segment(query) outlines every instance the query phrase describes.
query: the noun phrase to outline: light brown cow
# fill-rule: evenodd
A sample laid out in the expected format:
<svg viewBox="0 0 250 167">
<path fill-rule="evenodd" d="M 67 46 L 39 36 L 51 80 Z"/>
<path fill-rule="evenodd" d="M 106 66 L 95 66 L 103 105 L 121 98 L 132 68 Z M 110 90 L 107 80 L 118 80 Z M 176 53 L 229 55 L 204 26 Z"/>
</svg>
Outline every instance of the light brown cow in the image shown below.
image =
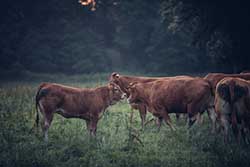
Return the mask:
<svg viewBox="0 0 250 167">
<path fill-rule="evenodd" d="M 109 106 L 114 104 L 118 101 L 124 98 L 125 94 L 121 90 L 117 84 L 111 83 L 109 85 L 95 88 L 76 88 L 62 85 L 53 83 L 44 83 L 40 85 L 40 86 L 36 95 L 36 100 L 37 118 L 36 122 L 38 127 L 39 117 L 38 108 L 42 114 L 44 118 L 42 123 L 45 140 L 49 139 L 48 138 L 48 130 L 52 122 L 54 113 L 57 113 L 61 115 L 66 118 L 78 118 L 86 120 L 87 128 L 91 135 L 95 135 L 98 121 L 101 115 L 105 110 Z"/>
<path fill-rule="evenodd" d="M 213 104 L 211 88 L 210 84 L 202 78 L 182 77 L 175 77 L 177 78 L 172 77 L 171 79 L 165 80 L 159 80 L 146 83 L 136 83 L 131 85 L 128 90 L 130 95 L 127 101 L 131 104 L 136 103 L 144 103 L 148 107 L 150 112 L 161 120 L 163 119 L 174 131 L 174 127 L 172 126 L 170 118 L 168 114 L 171 113 L 187 113 L 189 117 L 189 128 L 195 121 L 197 115 L 202 114 L 206 110 L 212 109 Z"/>
<path fill-rule="evenodd" d="M 128 88 L 130 83 L 134 83 L 135 82 L 140 83 L 144 83 L 165 79 L 163 80 L 174 78 L 172 77 L 143 77 L 133 76 L 121 75 L 115 72 L 113 72 L 110 77 L 109 80 L 111 82 L 113 82 L 120 86 L 121 90 L 127 94 L 127 97 L 129 97 L 129 93 L 127 88 Z M 146 105 L 141 102 L 136 103 L 130 104 L 132 109 L 138 109 L 140 114 L 141 119 L 141 123 L 143 129 L 146 117 L 147 109 Z M 177 120 L 179 118 L 179 114 L 177 114 L 176 116 Z M 180 77 L 189 77 L 187 76 L 177 76 Z M 159 123 L 158 125 L 160 125 Z"/>
<path fill-rule="evenodd" d="M 227 77 L 237 78 L 241 78 L 246 80 L 250 80 L 250 73 L 236 74 L 232 74 L 216 73 L 211 73 L 207 74 L 204 78 L 206 80 L 211 84 L 213 91 L 213 97 L 215 94 L 216 86 L 218 83 L 219 82 L 223 79 Z M 217 116 L 215 112 L 213 111 L 215 110 L 210 110 L 210 112 L 208 112 L 209 118 L 211 119 L 212 123 L 212 131 L 214 134 L 216 127 L 216 122 Z"/>
<path fill-rule="evenodd" d="M 237 78 L 227 77 L 229 78 L 225 78 L 218 83 L 216 87 L 215 100 L 215 110 L 218 116 L 218 119 L 223 129 L 224 135 L 224 142 L 228 141 L 229 124 L 230 125 L 231 123 L 234 134 L 237 138 L 238 142 L 240 141 L 240 138 L 241 134 L 245 142 L 245 129 L 249 130 L 250 126 L 250 81 L 242 80 L 244 79 Z"/>
</svg>

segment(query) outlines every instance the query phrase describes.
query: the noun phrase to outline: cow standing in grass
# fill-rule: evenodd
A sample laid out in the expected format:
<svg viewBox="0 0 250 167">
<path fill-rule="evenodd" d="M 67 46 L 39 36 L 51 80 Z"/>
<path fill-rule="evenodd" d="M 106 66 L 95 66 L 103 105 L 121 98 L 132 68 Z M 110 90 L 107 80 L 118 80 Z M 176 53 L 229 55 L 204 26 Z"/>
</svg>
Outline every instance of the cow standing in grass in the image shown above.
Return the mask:
<svg viewBox="0 0 250 167">
<path fill-rule="evenodd" d="M 91 135 L 95 135 L 96 133 L 97 123 L 101 115 L 105 110 L 109 106 L 114 104 L 125 97 L 125 93 L 122 92 L 118 85 L 111 83 L 106 86 L 99 87 L 95 88 L 77 88 L 51 83 L 44 83 L 40 85 L 40 86 L 36 95 L 36 101 L 37 117 L 36 122 L 38 127 L 39 117 L 38 108 L 44 117 L 42 127 L 44 134 L 45 140 L 48 140 L 48 130 L 52 122 L 54 113 L 57 113 L 61 115 L 66 118 L 78 118 L 86 120 L 87 128 Z"/>
<path fill-rule="evenodd" d="M 230 78 L 225 78 L 218 83 L 216 87 L 215 100 L 215 110 L 218 116 L 218 119 L 223 129 L 224 135 L 224 141 L 228 141 L 228 134 L 230 126 L 231 125 L 232 125 L 232 129 L 234 134 L 238 141 L 239 143 L 241 135 L 243 138 L 245 142 L 246 140 L 246 131 L 249 131 L 250 125 L 250 81 L 247 81 L 239 78 L 235 78 L 229 77 Z"/>
<path fill-rule="evenodd" d="M 168 113 L 187 113 L 189 117 L 189 128 L 196 120 L 198 115 L 203 113 L 206 109 L 207 110 L 213 109 L 213 100 L 212 96 L 211 87 L 209 83 L 202 78 L 182 77 L 173 77 L 170 79 L 164 80 L 160 80 L 144 83 L 137 83 L 131 84 L 128 90 L 129 94 L 128 102 L 131 104 L 138 103 L 143 103 L 148 107 L 150 112 L 155 116 L 159 118 L 159 120 L 163 120 L 174 130 Z"/>
<path fill-rule="evenodd" d="M 167 80 L 173 78 L 177 78 L 175 77 L 143 77 L 133 76 L 121 75 L 115 72 L 113 72 L 109 78 L 110 82 L 113 82 L 120 86 L 121 90 L 127 94 L 127 97 L 129 97 L 129 92 L 127 88 L 128 88 L 130 83 L 135 83 L 133 82 L 141 83 L 145 83 L 154 81 L 159 80 Z M 141 102 L 137 102 L 137 103 L 130 104 L 131 108 L 134 109 L 138 109 L 140 114 L 141 119 L 141 123 L 142 129 L 144 126 L 146 117 L 147 109 L 146 105 L 145 104 Z M 189 76 L 178 76 L 178 78 L 187 77 Z M 179 118 L 179 114 L 176 114 L 177 119 Z M 157 125 L 160 126 L 160 124 Z"/>
<path fill-rule="evenodd" d="M 250 73 L 233 74 L 216 73 L 211 73 L 207 74 L 204 78 L 206 80 L 211 84 L 213 92 L 213 96 L 215 95 L 216 87 L 217 84 L 223 79 L 227 77 L 236 78 L 241 78 L 246 80 L 250 80 Z M 217 116 L 215 112 L 214 111 L 216 110 L 211 110 L 211 112 L 208 112 L 209 118 L 211 119 L 212 123 L 212 131 L 214 134 L 216 127 L 216 122 Z"/>
</svg>

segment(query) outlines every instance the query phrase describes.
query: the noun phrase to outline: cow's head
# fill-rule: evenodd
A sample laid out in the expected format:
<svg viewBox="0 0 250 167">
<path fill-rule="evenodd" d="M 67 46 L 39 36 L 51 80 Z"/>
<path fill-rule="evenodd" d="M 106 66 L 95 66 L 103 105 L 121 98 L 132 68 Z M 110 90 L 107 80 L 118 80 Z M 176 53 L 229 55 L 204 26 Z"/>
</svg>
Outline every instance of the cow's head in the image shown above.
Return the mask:
<svg viewBox="0 0 250 167">
<path fill-rule="evenodd" d="M 111 83 L 115 83 L 115 84 L 119 85 L 119 86 L 123 92 L 124 92 L 128 95 L 126 96 L 129 96 L 129 94 L 127 90 L 127 83 L 128 85 L 127 81 L 125 81 L 123 77 L 119 74 L 117 72 L 113 72 L 109 78 L 109 82 Z"/>
<path fill-rule="evenodd" d="M 109 94 L 111 99 L 109 100 L 111 100 L 111 104 L 115 104 L 116 102 L 125 98 L 126 96 L 126 94 L 122 91 L 118 85 L 112 82 L 111 83 L 110 82 L 108 86 L 109 90 Z"/>
<path fill-rule="evenodd" d="M 119 82 L 120 76 L 117 72 L 113 72 L 109 78 L 109 82 L 112 82 L 119 85 Z"/>
<path fill-rule="evenodd" d="M 128 103 L 132 104 L 133 103 L 139 103 L 140 101 L 139 96 L 140 98 L 139 93 L 139 89 L 138 84 L 137 82 L 133 82 L 132 84 L 131 82 L 127 88 L 129 95 L 128 100 L 127 98 Z"/>
</svg>

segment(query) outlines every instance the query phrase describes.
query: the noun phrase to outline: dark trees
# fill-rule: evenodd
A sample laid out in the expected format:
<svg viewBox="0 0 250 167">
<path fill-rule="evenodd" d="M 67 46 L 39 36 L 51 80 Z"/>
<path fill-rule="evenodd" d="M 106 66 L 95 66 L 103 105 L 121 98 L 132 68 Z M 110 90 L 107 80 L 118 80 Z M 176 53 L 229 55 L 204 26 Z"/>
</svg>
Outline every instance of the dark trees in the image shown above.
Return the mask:
<svg viewBox="0 0 250 167">
<path fill-rule="evenodd" d="M 166 26 L 161 21 L 161 14 L 159 11 L 162 5 L 161 1 L 137 0 L 102 0 L 96 1 L 96 10 L 91 12 L 91 6 L 84 7 L 79 4 L 77 0 L 49 0 L 39 1 L 23 0 L 22 2 L 18 0 L 12 0 L 1 4 L 0 35 L 0 71 L 9 70 L 14 70 L 18 71 L 27 70 L 37 72 L 44 72 L 81 73 L 119 71 L 166 73 L 176 73 L 204 71 L 211 65 L 204 54 L 190 46 L 190 37 L 182 32 L 173 34 L 166 30 Z"/>
<path fill-rule="evenodd" d="M 201 1 L 197 0 L 163 0 L 161 11 L 163 18 L 168 25 L 169 29 L 176 31 L 183 31 L 192 34 L 193 44 L 203 49 L 206 49 L 208 57 L 218 64 L 218 69 L 225 69 L 230 72 L 236 72 L 245 69 L 249 69 L 250 60 L 249 56 L 250 50 L 249 51 L 250 45 L 249 41 L 250 33 L 250 4 L 248 1 L 208 0 Z"/>
</svg>

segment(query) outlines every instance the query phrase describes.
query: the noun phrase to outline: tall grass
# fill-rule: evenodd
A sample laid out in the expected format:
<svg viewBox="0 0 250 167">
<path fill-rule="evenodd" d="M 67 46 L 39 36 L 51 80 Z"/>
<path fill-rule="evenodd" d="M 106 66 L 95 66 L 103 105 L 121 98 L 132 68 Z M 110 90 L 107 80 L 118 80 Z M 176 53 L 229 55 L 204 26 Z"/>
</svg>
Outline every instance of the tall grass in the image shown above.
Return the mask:
<svg viewBox="0 0 250 167">
<path fill-rule="evenodd" d="M 134 119 L 131 124 L 130 117 L 131 111 L 129 105 L 124 101 L 117 104 L 107 109 L 102 118 L 98 124 L 97 134 L 96 138 L 92 138 L 88 134 L 84 120 L 76 119 L 66 119 L 56 114 L 49 130 L 49 143 L 44 142 L 41 131 L 31 130 L 34 124 L 35 115 L 34 96 L 38 85 L 40 81 L 35 80 L 31 83 L 23 82 L 9 82 L 1 83 L 0 94 L 0 166 L 84 166 L 113 167 L 122 166 L 147 167 L 148 166 L 160 167 L 173 166 L 190 166 L 194 167 L 203 166 L 233 166 L 250 166 L 250 149 L 249 145 L 238 145 L 233 139 L 229 144 L 224 144 L 221 135 L 215 135 L 210 133 L 210 123 L 206 115 L 203 125 L 196 125 L 188 131 L 184 120 L 176 122 L 174 116 L 172 119 L 177 130 L 173 132 L 165 124 L 159 132 L 154 122 L 149 123 L 142 131 L 140 124 L 140 119 L 137 110 L 134 114 Z M 63 78 L 60 82 L 80 87 L 94 87 L 106 83 L 99 76 L 99 79 L 94 78 L 94 82 L 89 80 L 85 82 L 76 78 L 77 82 L 71 81 L 64 82 Z M 147 114 L 147 120 L 153 118 L 151 114 Z"/>
</svg>

